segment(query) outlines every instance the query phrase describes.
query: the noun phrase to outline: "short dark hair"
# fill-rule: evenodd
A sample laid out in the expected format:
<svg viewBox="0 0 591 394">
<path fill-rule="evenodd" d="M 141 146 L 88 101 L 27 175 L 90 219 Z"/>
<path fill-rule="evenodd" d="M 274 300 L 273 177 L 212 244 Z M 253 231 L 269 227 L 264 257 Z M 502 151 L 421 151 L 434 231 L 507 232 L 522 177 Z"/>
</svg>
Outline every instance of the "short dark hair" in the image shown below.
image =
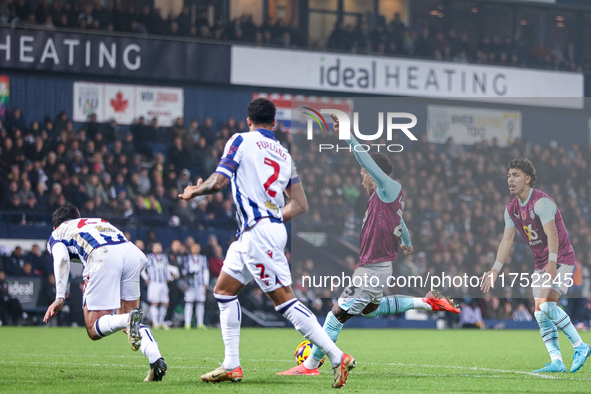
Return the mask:
<svg viewBox="0 0 591 394">
<path fill-rule="evenodd" d="M 75 206 L 71 205 L 67 205 L 57 209 L 53 214 L 52 219 L 53 226 L 56 228 L 64 222 L 73 219 L 77 219 L 81 217 L 79 210 Z"/>
<path fill-rule="evenodd" d="M 531 176 L 531 180 L 529 186 L 533 188 L 535 186 L 535 182 L 537 178 L 536 170 L 530 160 L 526 158 L 517 158 L 519 159 L 514 159 L 510 161 L 507 167 L 507 172 L 511 169 L 517 169 L 523 171 L 527 175 Z"/>
<path fill-rule="evenodd" d="M 252 100 L 248 106 L 247 114 L 251 121 L 255 124 L 267 125 L 271 125 L 275 119 L 276 112 L 276 108 L 273 102 L 267 99 L 263 98 L 259 98 Z"/>
<path fill-rule="evenodd" d="M 371 156 L 376 163 L 385 174 L 390 175 L 391 175 L 394 169 L 392 162 L 389 159 L 384 153 L 376 152 L 372 154 L 371 155 Z"/>
</svg>

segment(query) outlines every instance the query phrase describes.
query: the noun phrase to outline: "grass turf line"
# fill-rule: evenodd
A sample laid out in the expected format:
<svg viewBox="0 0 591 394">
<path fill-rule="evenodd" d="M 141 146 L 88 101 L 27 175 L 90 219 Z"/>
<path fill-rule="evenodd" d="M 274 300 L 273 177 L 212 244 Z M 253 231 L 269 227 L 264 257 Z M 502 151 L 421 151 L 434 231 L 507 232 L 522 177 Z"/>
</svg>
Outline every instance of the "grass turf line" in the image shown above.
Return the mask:
<svg viewBox="0 0 591 394">
<path fill-rule="evenodd" d="M 197 389 L 204 392 L 261 393 L 302 393 L 331 390 L 332 376 L 328 363 L 321 367 L 321 376 L 276 376 L 275 373 L 296 365 L 292 355 L 301 337 L 294 329 L 243 329 L 241 339 L 241 357 L 245 378 L 241 383 L 206 384 L 200 381 L 199 375 L 217 367 L 223 358 L 223 346 L 219 330 L 198 331 L 176 330 L 154 332 L 169 367 L 168 373 L 162 382 L 142 383 L 149 365 L 143 355 L 130 349 L 125 335 L 118 333 L 96 342 L 91 341 L 83 328 L 1 327 L 0 332 L 0 361 L 3 367 L 0 382 L 0 393 L 29 392 L 121 392 L 139 390 L 143 392 L 184 392 Z M 530 372 L 550 361 L 538 331 L 422 330 L 368 330 L 344 329 L 337 344 L 346 352 L 355 356 L 359 363 L 343 390 L 353 392 L 482 393 L 503 392 L 567 393 L 588 392 L 591 385 L 591 361 L 575 374 L 537 374 Z M 567 369 L 571 366 L 573 350 L 567 339 L 560 333 L 561 348 Z M 590 333 L 582 333 L 583 340 L 591 341 Z"/>
</svg>

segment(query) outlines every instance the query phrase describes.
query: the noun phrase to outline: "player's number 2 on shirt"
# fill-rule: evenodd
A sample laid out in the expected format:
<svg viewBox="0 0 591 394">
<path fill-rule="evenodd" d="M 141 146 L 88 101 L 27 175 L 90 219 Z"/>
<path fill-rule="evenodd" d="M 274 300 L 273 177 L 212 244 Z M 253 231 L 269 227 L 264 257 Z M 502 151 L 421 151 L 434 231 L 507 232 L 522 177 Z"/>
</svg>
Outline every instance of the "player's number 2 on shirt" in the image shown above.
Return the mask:
<svg viewBox="0 0 591 394">
<path fill-rule="evenodd" d="M 279 178 L 280 166 L 278 163 L 268 158 L 264 158 L 264 164 L 272 167 L 274 171 L 273 173 L 268 179 L 265 183 L 264 186 L 265 191 L 270 195 L 268 196 L 275 197 L 277 192 L 269 189 L 271 185 L 272 184 Z"/>
</svg>

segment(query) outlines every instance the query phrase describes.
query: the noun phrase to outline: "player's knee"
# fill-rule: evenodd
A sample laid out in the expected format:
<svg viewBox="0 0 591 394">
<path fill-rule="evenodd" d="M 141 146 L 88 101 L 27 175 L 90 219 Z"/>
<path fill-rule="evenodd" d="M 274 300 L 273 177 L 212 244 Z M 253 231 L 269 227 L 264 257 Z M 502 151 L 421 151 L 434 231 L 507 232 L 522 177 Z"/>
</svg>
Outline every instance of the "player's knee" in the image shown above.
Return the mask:
<svg viewBox="0 0 591 394">
<path fill-rule="evenodd" d="M 370 314 L 378 309 L 379 305 L 380 304 L 376 304 L 370 303 L 362 310 L 361 314 L 364 315 Z"/>
<path fill-rule="evenodd" d="M 544 302 L 539 305 L 540 311 L 542 311 L 544 314 L 549 315 L 556 306 L 557 305 L 553 302 Z"/>
<path fill-rule="evenodd" d="M 94 326 L 94 324 L 90 326 L 86 326 L 88 336 L 91 340 L 96 341 L 102 338 L 102 337 L 98 335 L 95 331 Z"/>
<path fill-rule="evenodd" d="M 333 314 L 340 323 L 345 323 L 348 319 L 348 313 L 342 309 L 340 307 L 338 304 L 335 304 L 332 309 Z"/>
</svg>

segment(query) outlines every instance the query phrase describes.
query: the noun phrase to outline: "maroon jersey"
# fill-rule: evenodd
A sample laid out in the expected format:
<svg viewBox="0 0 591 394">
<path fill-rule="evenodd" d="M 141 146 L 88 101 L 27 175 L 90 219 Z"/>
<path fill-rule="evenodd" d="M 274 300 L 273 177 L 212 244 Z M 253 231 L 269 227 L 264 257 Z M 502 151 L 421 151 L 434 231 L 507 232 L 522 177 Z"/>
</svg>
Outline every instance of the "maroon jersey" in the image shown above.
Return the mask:
<svg viewBox="0 0 591 394">
<path fill-rule="evenodd" d="M 558 264 L 574 265 L 575 261 L 574 251 L 571 244 L 560 212 L 553 201 L 548 195 L 537 189 L 532 189 L 530 197 L 522 207 L 516 195 L 507 206 L 507 213 L 522 236 L 529 245 L 535 257 L 535 270 L 543 269 L 548 264 L 548 240 L 543 228 L 542 216 L 547 218 L 545 223 L 549 222 L 553 213 L 558 236 Z M 555 207 L 555 211 L 549 211 L 549 206 L 553 208 Z M 539 201 L 546 198 L 551 201 Z"/>
<path fill-rule="evenodd" d="M 361 248 L 360 257 L 360 265 L 396 260 L 400 237 L 402 233 L 402 217 L 404 206 L 404 200 L 402 190 L 397 197 L 392 203 L 386 203 L 381 200 L 376 192 L 371 195 L 367 204 L 367 209 L 363 221 L 360 237 L 360 244 Z"/>
</svg>

